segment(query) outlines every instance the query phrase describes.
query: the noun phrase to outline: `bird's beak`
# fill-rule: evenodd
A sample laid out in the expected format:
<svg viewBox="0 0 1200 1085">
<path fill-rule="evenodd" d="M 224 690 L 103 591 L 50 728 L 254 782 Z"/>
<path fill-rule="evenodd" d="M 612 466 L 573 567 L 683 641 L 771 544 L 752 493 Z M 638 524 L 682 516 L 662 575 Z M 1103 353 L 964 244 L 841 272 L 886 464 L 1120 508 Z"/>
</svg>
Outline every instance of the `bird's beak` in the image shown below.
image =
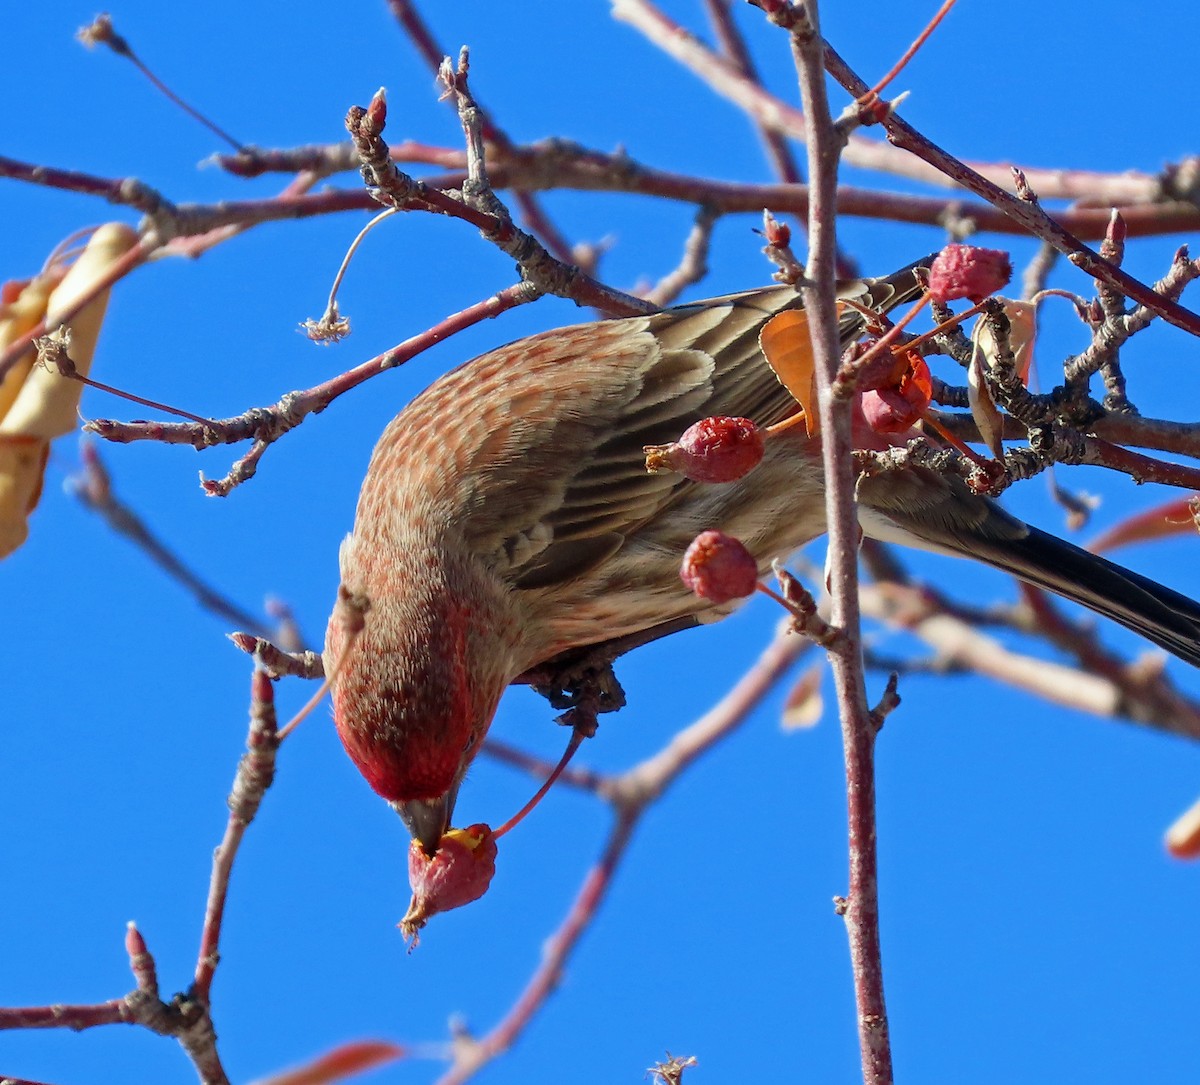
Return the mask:
<svg viewBox="0 0 1200 1085">
<path fill-rule="evenodd" d="M 393 803 L 413 839 L 417 841 L 428 856 L 432 857 L 436 854 L 442 837 L 449 830 L 458 789 L 457 781 L 446 793 L 431 799 L 420 799 Z"/>
</svg>

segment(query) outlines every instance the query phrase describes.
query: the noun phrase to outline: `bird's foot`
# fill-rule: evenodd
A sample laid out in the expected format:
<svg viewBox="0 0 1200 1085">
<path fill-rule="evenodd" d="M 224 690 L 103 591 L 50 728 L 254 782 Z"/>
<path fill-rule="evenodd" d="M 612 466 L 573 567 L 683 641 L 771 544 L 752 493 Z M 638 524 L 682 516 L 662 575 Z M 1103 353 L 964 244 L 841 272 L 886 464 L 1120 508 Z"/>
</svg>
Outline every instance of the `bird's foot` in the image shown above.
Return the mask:
<svg viewBox="0 0 1200 1085">
<path fill-rule="evenodd" d="M 588 737 L 592 736 L 597 728 L 599 714 L 618 710 L 625 705 L 625 694 L 615 674 L 612 663 L 617 654 L 609 644 L 571 650 L 541 664 L 520 676 L 516 681 L 528 684 L 536 692 L 547 698 L 553 708 L 566 710 L 557 721 L 578 730 Z"/>
</svg>

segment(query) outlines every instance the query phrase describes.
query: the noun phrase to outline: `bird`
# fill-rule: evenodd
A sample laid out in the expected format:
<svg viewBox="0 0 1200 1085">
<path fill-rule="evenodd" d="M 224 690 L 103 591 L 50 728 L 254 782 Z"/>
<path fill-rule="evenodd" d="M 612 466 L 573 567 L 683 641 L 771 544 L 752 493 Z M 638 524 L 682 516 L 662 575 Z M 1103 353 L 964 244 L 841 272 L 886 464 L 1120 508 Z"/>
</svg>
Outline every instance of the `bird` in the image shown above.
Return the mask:
<svg viewBox="0 0 1200 1085">
<path fill-rule="evenodd" d="M 611 643 L 634 642 L 725 617 L 738 603 L 716 605 L 690 592 L 679 579 L 680 558 L 696 534 L 715 527 L 742 541 L 761 573 L 826 530 L 819 441 L 797 425 L 766 442 L 764 459 L 739 482 L 708 484 L 646 470 L 643 447 L 670 442 L 697 420 L 725 414 L 769 426 L 796 413 L 796 403 L 764 359 L 758 339 L 764 324 L 779 312 L 803 306 L 794 287 L 772 285 L 643 315 L 596 321 L 533 335 L 485 353 L 434 382 L 388 423 L 370 459 L 351 531 L 339 549 L 341 588 L 368 603 L 361 630 L 347 650 L 347 623 L 334 608 L 323 658 L 332 682 L 334 720 L 341 742 L 369 785 L 397 811 L 414 840 L 432 857 L 451 822 L 459 789 L 508 685 L 549 662 Z M 913 468 L 859 479 L 859 518 L 865 536 L 971 559 L 998 568 L 1114 620 L 1185 660 L 1200 667 L 1200 605 L 1179 593 L 1021 521 L 956 477 Z M 887 276 L 839 283 L 838 296 L 884 314 L 921 294 L 924 259 Z M 839 334 L 844 347 L 864 334 L 864 315 L 841 306 Z"/>
</svg>

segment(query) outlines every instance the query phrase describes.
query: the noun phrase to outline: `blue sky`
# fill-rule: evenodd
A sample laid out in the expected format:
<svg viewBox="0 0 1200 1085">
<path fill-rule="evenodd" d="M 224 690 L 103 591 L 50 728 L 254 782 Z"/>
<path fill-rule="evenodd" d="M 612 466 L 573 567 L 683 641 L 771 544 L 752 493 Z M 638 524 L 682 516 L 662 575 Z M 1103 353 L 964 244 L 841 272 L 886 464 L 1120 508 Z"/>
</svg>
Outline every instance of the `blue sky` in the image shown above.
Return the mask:
<svg viewBox="0 0 1200 1085">
<path fill-rule="evenodd" d="M 907 1081 L 1192 1081 L 1200 871 L 1164 855 L 1161 832 L 1200 792 L 1200 750 L 1178 739 L 1052 707 L 983 680 L 907 678 L 879 746 L 881 880 L 887 989 L 898 1073 Z M 219 622 L 62 491 L 78 457 L 72 438 L 56 444 L 28 545 L 0 566 L 4 690 L 0 1005 L 103 1001 L 132 986 L 121 946 L 125 922 L 135 918 L 155 954 L 165 994 L 186 985 L 193 966 L 212 852 L 225 824 L 224 800 L 245 737 L 249 668 Z M 484 1072 L 487 1082 L 634 1080 L 666 1050 L 699 1057 L 695 1081 L 737 1081 L 754 1072 L 782 1080 L 853 1081 L 859 1065 L 844 933 L 829 900 L 845 889 L 844 800 L 837 721 L 787 735 L 779 727 L 782 690 L 743 730 L 692 770 L 644 820 L 610 896 L 551 1001 L 513 1052 Z M 497 882 L 472 909 L 436 920 L 411 956 L 394 928 L 407 903 L 404 829 L 344 758 L 324 707 L 283 748 L 277 781 L 238 858 L 213 1002 L 223 1057 L 234 1080 L 248 1081 L 358 1037 L 438 1042 L 454 1013 L 485 1032 L 515 998 L 604 840 L 609 815 L 596 801 L 561 789 L 502 845 Z M 407 215 L 370 236 L 341 295 L 356 333 L 337 348 L 314 348 L 294 328 L 319 310 L 360 215 L 259 228 L 195 261 L 160 262 L 119 285 L 101 341 L 97 377 L 204 415 L 227 416 L 327 378 L 512 282 L 512 264 L 461 224 Z M 1127 4 L 1065 3 L 1021 23 L 1011 7 L 963 3 L 896 85 L 913 91 L 904 115 L 962 158 L 1151 173 L 1198 149 L 1186 117 L 1200 16 L 1190 4 L 1156 5 L 1152 18 L 1131 21 Z M 250 609 L 268 593 L 289 601 L 308 637 L 319 639 L 337 587 L 336 555 L 373 442 L 389 418 L 436 373 L 506 340 L 582 318 L 570 302 L 550 298 L 479 327 L 347 396 L 268 451 L 256 479 L 223 501 L 203 497 L 195 475 L 221 476 L 238 452 L 140 444 L 101 449 L 119 492 L 198 571 Z M 608 5 L 525 2 L 425 6 L 445 48 L 471 44 L 474 89 L 517 142 L 557 135 L 665 168 L 730 179 L 771 179 L 744 118 L 608 15 Z M 113 10 L 117 26 L 160 74 L 242 140 L 270 147 L 340 139 L 345 109 L 389 88 L 389 136 L 459 146 L 458 123 L 382 4 L 243 6 L 219 2 L 186 12 L 133 0 Z M 86 53 L 71 37 L 94 9 L 63 3 L 10 11 L 1 154 L 111 176 L 135 175 L 181 202 L 271 195 L 279 179 L 242 182 L 196 164 L 220 148 L 109 53 Z M 579 755 L 586 765 L 614 772 L 653 752 L 725 690 L 770 636 L 777 614 L 755 602 L 725 625 L 646 648 L 619 670 L 631 701 Z M 193 1080 L 175 1045 L 134 1029 L 0 1034 L 0 1072 L 71 1085 Z M 554 194 L 545 204 L 572 240 L 612 239 L 603 275 L 623 287 L 674 267 L 692 210 L 630 197 Z M 127 212 L 81 197 L 0 181 L 6 232 L 0 277 L 28 276 L 67 233 Z M 1127 348 L 1126 371 L 1143 412 L 1185 419 L 1198 394 L 1195 342 L 1158 327 Z M 924 18 L 827 3 L 825 33 L 866 76 L 887 70 Z M 841 241 L 868 272 L 884 273 L 942 244 L 938 230 L 846 220 Z M 721 222 L 701 297 L 766 282 L 752 215 Z M 501 821 L 530 794 L 529 779 L 481 759 L 460 799 L 460 820 Z M 551 757 L 564 740 L 544 703 L 520 690 L 504 700 L 494 733 Z M 1200 591 L 1193 541 L 1128 549 L 1122 559 L 1195 597 Z M 920 576 L 978 603 L 1014 596 L 1004 578 L 944 559 L 914 558 Z M 1097 528 L 1168 495 L 1084 470 L 1061 480 L 1104 497 Z M 783 35 L 737 11 L 773 89 L 793 100 L 794 81 Z M 1065 315 L 1053 314 L 1037 350 L 1043 372 L 1084 343 Z M 1186 237 L 1133 241 L 1127 267 L 1152 281 Z M 1034 481 L 1007 502 L 1041 527 L 1062 532 L 1062 514 Z M 407 1062 L 378 1073 L 379 1082 L 432 1081 L 438 1065 Z M 89 390 L 84 414 L 125 418 L 141 412 Z M 704 28 L 702 5 L 663 4 L 692 28 Z M 277 692 L 284 714 L 311 692 L 292 681 Z M 1082 276 L 1060 268 L 1053 284 L 1086 293 Z M 1033 244 L 985 237 L 1025 262 Z M 881 650 L 911 650 L 908 640 L 877 630 Z M 1133 652 L 1134 638 L 1106 628 L 1105 641 Z M 1198 676 L 1172 661 L 1172 673 L 1194 693 Z"/>
</svg>

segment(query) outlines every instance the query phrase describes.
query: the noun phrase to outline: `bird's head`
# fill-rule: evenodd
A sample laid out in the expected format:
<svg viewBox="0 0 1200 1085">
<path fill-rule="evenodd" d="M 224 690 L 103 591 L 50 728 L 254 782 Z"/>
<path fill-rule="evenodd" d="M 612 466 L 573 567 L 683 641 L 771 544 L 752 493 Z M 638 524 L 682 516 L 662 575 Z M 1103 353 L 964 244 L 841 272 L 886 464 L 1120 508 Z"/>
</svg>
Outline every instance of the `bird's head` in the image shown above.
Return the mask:
<svg viewBox="0 0 1200 1085">
<path fill-rule="evenodd" d="M 397 810 L 412 835 L 431 857 L 451 822 L 459 787 L 489 727 L 502 692 L 515 674 L 504 634 L 507 627 L 495 591 L 456 570 L 445 554 L 430 548 L 409 555 L 402 562 L 381 560 L 357 546 L 352 535 L 342 550 L 343 586 L 368 603 L 361 630 L 342 660 L 347 638 L 344 614 L 336 607 L 328 625 L 324 661 L 329 671 L 341 660 L 332 688 L 336 729 L 349 755 L 372 788 Z"/>
</svg>

